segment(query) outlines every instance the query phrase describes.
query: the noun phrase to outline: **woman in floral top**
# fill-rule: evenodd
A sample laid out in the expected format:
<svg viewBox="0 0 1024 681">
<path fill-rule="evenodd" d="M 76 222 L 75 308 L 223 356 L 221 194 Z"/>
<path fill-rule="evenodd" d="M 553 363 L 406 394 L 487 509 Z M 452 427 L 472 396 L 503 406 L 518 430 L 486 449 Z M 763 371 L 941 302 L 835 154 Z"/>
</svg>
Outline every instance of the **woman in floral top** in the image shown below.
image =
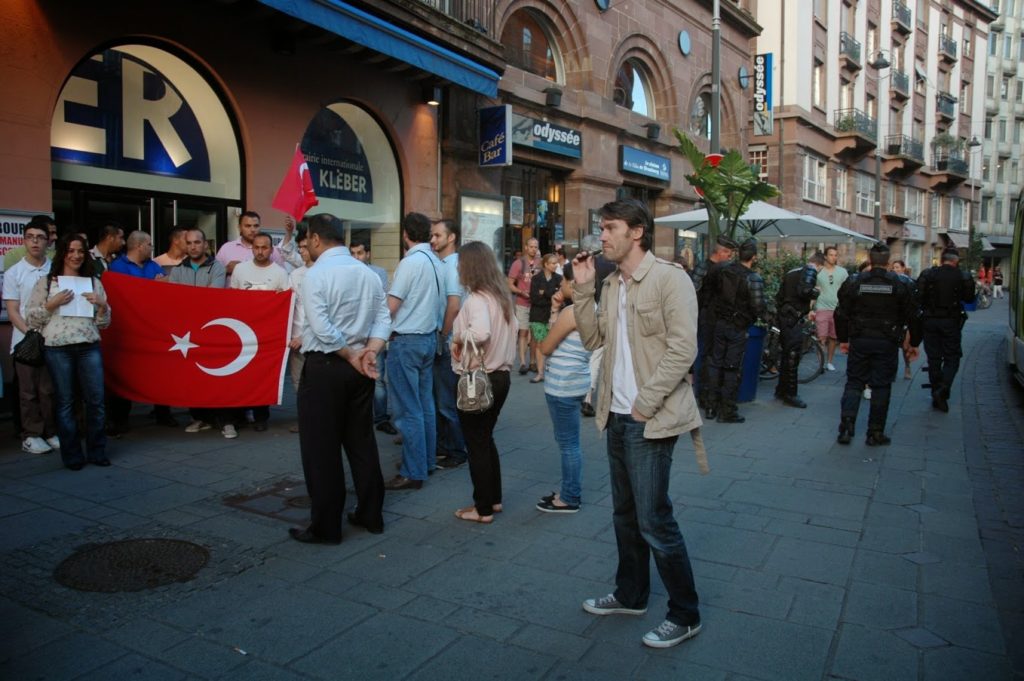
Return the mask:
<svg viewBox="0 0 1024 681">
<path fill-rule="evenodd" d="M 57 423 L 63 463 L 67 468 L 78 471 L 88 462 L 101 466 L 111 465 L 106 453 L 103 367 L 99 344 L 99 330 L 110 324 L 110 310 L 100 280 L 93 276 L 93 264 L 84 238 L 77 234 L 69 234 L 59 239 L 49 275 L 39 280 L 30 297 L 28 308 L 28 323 L 33 328 L 40 329 L 45 341 L 45 358 L 57 395 Z M 58 276 L 88 277 L 92 279 L 92 292 L 81 294 L 93 307 L 93 317 L 63 316 L 61 308 L 75 297 L 72 291 L 58 289 Z M 86 411 L 86 447 L 83 451 L 74 410 L 76 395 L 76 380 L 84 399 Z"/>
</svg>

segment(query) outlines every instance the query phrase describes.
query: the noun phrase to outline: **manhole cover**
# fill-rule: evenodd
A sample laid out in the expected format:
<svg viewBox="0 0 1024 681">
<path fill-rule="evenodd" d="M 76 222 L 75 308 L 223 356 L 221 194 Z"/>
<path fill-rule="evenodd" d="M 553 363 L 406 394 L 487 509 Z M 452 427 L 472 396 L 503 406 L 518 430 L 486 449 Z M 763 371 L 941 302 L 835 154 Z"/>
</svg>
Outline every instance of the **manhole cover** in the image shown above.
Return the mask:
<svg viewBox="0 0 1024 681">
<path fill-rule="evenodd" d="M 285 500 L 285 504 L 290 507 L 306 509 L 311 508 L 311 497 L 303 495 L 303 496 L 291 497 Z"/>
<path fill-rule="evenodd" d="M 134 539 L 94 545 L 79 551 L 62 561 L 54 571 L 54 578 L 62 585 L 76 590 L 107 593 L 134 592 L 192 579 L 209 561 L 209 552 L 204 547 L 187 541 L 168 539 Z"/>
</svg>

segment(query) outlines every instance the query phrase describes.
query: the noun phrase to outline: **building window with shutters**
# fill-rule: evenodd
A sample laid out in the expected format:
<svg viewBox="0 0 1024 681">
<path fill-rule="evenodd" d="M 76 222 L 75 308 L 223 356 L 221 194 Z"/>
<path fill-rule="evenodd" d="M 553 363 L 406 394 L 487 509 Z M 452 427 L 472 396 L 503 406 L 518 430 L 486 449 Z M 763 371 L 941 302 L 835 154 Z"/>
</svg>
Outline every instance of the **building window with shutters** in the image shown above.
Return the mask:
<svg viewBox="0 0 1024 681">
<path fill-rule="evenodd" d="M 827 165 L 824 160 L 809 154 L 804 157 L 804 199 L 821 203 L 827 203 Z"/>
</svg>

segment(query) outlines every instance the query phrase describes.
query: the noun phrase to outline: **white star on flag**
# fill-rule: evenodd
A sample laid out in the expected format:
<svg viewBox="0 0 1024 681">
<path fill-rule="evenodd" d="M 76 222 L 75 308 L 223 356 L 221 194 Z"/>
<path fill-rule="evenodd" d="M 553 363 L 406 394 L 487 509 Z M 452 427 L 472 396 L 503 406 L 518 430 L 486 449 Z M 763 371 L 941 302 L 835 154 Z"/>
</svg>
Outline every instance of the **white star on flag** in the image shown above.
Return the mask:
<svg viewBox="0 0 1024 681">
<path fill-rule="evenodd" d="M 190 332 L 188 332 L 180 337 L 172 333 L 171 336 L 174 341 L 174 345 L 168 350 L 169 352 L 180 351 L 183 357 L 187 357 L 188 352 L 190 349 L 199 347 L 199 345 L 191 342 L 190 337 Z"/>
</svg>

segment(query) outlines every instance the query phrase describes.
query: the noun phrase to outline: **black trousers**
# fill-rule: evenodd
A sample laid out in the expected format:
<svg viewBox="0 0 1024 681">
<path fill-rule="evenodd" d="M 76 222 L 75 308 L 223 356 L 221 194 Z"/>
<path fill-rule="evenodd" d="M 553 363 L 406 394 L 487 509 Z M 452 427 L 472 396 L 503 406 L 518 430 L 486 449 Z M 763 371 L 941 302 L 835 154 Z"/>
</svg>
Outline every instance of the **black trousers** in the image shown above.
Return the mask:
<svg viewBox="0 0 1024 681">
<path fill-rule="evenodd" d="M 715 322 L 714 316 L 710 309 L 699 310 L 697 331 L 698 343 L 698 354 L 695 362 L 699 368 L 697 377 L 698 397 L 702 406 L 707 406 L 711 395 L 711 385 L 709 360 L 710 352 L 713 342 Z"/>
<path fill-rule="evenodd" d="M 510 388 L 510 373 L 506 371 L 494 371 L 489 374 L 495 401 L 490 409 L 481 413 L 458 412 L 460 422 L 467 447 L 470 475 L 473 485 L 473 497 L 477 512 L 480 516 L 489 516 L 493 514 L 493 505 L 502 503 L 502 486 L 499 454 L 493 438 L 493 431 Z"/>
<path fill-rule="evenodd" d="M 801 325 L 798 319 L 793 321 L 785 320 L 780 320 L 780 346 L 779 381 L 775 393 L 778 397 L 796 397 L 798 389 L 798 369 L 803 343 L 803 334 Z"/>
<path fill-rule="evenodd" d="M 341 527 L 346 495 L 345 477 L 341 454 L 342 446 L 349 462 L 357 499 L 356 514 L 364 525 L 371 527 L 383 527 L 382 513 L 384 494 L 383 479 L 373 427 L 372 408 L 374 381 L 360 374 L 345 360 L 334 354 L 308 353 L 304 364 L 297 396 L 301 456 L 306 485 L 312 501 L 310 531 L 319 538 L 336 541 L 341 539 Z"/>
<path fill-rule="evenodd" d="M 740 374 L 746 349 L 747 335 L 746 328 L 738 329 L 731 321 L 719 320 L 715 322 L 712 347 L 708 353 L 712 384 L 711 399 L 713 403 L 726 412 L 734 411 L 739 388 Z"/>
<path fill-rule="evenodd" d="M 869 385 L 872 391 L 868 425 L 868 431 L 883 431 L 886 423 L 892 384 L 895 378 L 899 363 L 899 344 L 894 341 L 881 338 L 858 337 L 850 339 L 847 367 L 847 380 L 841 401 L 841 418 L 856 420 L 864 388 Z"/>
<path fill-rule="evenodd" d="M 923 321 L 923 340 L 929 368 L 929 378 L 933 393 L 940 391 L 944 399 L 950 396 L 950 389 L 958 370 L 962 354 L 960 318 L 942 318 L 926 317 Z"/>
</svg>

